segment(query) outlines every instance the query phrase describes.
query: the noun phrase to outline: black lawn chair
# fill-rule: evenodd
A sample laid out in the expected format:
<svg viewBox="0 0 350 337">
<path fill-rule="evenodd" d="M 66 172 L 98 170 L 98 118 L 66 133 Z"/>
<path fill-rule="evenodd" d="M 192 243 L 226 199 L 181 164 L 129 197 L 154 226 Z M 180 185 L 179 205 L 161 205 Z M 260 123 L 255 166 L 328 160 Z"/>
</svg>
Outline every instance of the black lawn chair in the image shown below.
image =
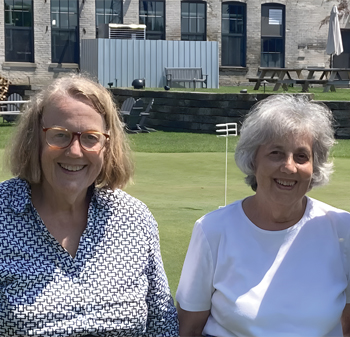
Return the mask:
<svg viewBox="0 0 350 337">
<path fill-rule="evenodd" d="M 123 114 L 124 124 L 125 131 L 128 133 L 137 133 L 142 132 L 141 128 L 138 125 L 140 121 L 140 115 L 143 109 L 143 104 L 144 104 L 142 99 L 137 99 L 128 115 L 127 113 Z"/>
<path fill-rule="evenodd" d="M 145 126 L 145 122 L 147 118 L 150 114 L 150 109 L 151 111 L 154 102 L 154 98 L 152 98 L 149 102 L 147 106 L 145 111 L 141 112 L 140 116 L 141 116 L 140 122 L 139 122 L 138 126 L 142 131 L 140 132 L 155 132 L 156 130 L 152 128 L 147 127 Z"/>
</svg>

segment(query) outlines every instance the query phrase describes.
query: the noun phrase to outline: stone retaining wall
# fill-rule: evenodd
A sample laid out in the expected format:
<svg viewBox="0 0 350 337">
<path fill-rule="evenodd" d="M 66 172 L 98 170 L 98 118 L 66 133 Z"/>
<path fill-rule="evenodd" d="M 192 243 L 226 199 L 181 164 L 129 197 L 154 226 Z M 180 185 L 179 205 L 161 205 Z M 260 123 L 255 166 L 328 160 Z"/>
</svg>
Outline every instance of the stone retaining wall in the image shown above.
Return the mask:
<svg viewBox="0 0 350 337">
<path fill-rule="evenodd" d="M 259 101 L 269 96 L 269 94 L 226 94 L 194 92 L 158 91 L 150 91 L 115 88 L 111 90 L 117 102 L 121 105 L 124 100 L 129 97 L 142 98 L 146 105 L 151 98 L 155 98 L 152 110 L 150 112 L 150 116 L 147 120 L 147 125 L 158 130 L 169 131 L 198 132 L 205 133 L 215 133 L 216 127 L 215 125 L 220 123 L 237 122 L 239 127 L 252 106 Z M 325 104 L 333 111 L 336 122 L 336 136 L 339 138 L 350 138 L 350 102 L 330 101 L 326 101 Z M 311 100 L 314 94 L 305 94 L 302 93 L 293 95 L 307 95 Z"/>
<path fill-rule="evenodd" d="M 323 103 L 325 104 L 332 110 L 335 121 L 336 137 L 339 138 L 350 139 L 350 101 L 324 101 Z"/>
</svg>

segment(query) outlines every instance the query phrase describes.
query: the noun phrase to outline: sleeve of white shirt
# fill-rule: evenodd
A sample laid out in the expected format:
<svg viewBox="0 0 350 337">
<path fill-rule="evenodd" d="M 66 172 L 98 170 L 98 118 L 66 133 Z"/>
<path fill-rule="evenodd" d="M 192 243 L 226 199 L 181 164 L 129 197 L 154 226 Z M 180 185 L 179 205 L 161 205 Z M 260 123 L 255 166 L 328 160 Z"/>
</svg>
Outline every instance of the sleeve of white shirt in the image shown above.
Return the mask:
<svg viewBox="0 0 350 337">
<path fill-rule="evenodd" d="M 211 306 L 211 298 L 214 291 L 213 284 L 213 274 L 214 270 L 212 252 L 208 241 L 203 231 L 200 220 L 196 222 L 193 230 L 191 239 L 184 263 L 176 295 L 176 299 L 182 309 L 188 311 L 201 311 L 210 310 Z"/>
<path fill-rule="evenodd" d="M 343 260 L 344 270 L 347 278 L 348 284 L 347 288 L 345 289 L 346 299 L 346 303 L 350 304 L 350 232 L 349 228 L 350 224 L 350 220 L 349 213 L 344 211 L 339 210 L 337 220 L 341 222 L 337 225 L 338 231 L 339 243 L 340 249 L 343 254 Z"/>
<path fill-rule="evenodd" d="M 342 247 L 345 254 L 345 269 L 347 277 L 348 283 L 348 285 L 346 289 L 346 303 L 350 303 L 350 260 L 350 235 L 346 235 L 348 236 L 345 238 L 343 238 L 342 242 L 340 241 L 344 246 L 345 247 Z"/>
</svg>

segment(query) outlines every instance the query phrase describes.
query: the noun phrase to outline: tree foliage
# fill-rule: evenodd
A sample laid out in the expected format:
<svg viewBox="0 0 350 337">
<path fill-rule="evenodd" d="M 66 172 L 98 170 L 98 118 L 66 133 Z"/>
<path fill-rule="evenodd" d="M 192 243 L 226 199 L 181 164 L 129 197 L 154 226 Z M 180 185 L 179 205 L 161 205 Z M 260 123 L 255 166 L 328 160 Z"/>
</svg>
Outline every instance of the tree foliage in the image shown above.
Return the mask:
<svg viewBox="0 0 350 337">
<path fill-rule="evenodd" d="M 340 20 L 344 18 L 344 19 L 350 16 L 350 0 L 337 0 L 339 4 L 337 6 L 339 14 L 338 16 Z M 324 25 L 329 23 L 330 17 L 330 15 L 329 15 L 323 19 L 320 23 L 320 28 Z M 333 0 L 331 0 L 323 0 L 323 2 L 329 2 Z"/>
</svg>

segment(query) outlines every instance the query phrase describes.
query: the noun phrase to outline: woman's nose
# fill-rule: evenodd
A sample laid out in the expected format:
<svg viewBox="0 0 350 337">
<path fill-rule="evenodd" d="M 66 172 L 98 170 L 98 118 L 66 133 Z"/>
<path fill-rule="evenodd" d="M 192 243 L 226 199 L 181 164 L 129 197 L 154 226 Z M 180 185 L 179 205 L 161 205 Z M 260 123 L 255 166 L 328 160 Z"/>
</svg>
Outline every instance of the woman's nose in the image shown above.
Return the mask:
<svg viewBox="0 0 350 337">
<path fill-rule="evenodd" d="M 281 171 L 287 173 L 291 174 L 292 173 L 296 173 L 297 171 L 296 163 L 295 163 L 293 155 L 288 155 L 285 160 L 281 166 Z"/>
<path fill-rule="evenodd" d="M 83 154 L 78 135 L 74 135 L 71 143 L 67 149 L 67 154 L 71 155 L 69 156 L 79 157 Z"/>
</svg>

